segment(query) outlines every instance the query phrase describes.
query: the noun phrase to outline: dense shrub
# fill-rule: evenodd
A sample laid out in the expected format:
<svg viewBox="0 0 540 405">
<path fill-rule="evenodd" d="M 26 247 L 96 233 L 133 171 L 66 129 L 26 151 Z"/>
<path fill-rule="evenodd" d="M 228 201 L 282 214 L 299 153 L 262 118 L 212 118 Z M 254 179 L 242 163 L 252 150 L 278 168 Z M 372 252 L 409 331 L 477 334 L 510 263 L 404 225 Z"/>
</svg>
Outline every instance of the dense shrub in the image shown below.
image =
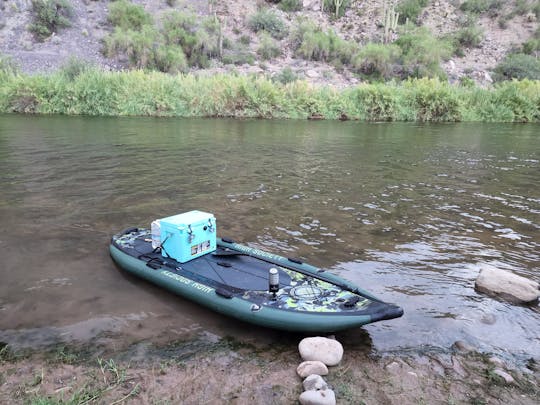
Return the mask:
<svg viewBox="0 0 540 405">
<path fill-rule="evenodd" d="M 409 102 L 416 114 L 416 121 L 426 122 L 447 121 L 461 121 L 461 116 L 459 99 L 455 91 L 447 83 L 434 79 L 423 78 L 419 80 L 405 82 L 404 86 L 408 91 L 406 96 Z"/>
<path fill-rule="evenodd" d="M 303 1 L 301 0 L 281 0 L 278 7 L 282 10 L 287 12 L 298 11 L 302 10 L 303 6 Z"/>
<path fill-rule="evenodd" d="M 152 24 L 152 18 L 150 14 L 146 12 L 142 6 L 136 5 L 127 0 L 119 0 L 110 3 L 109 10 L 108 21 L 116 27 L 126 30 L 140 30 L 143 26 Z"/>
<path fill-rule="evenodd" d="M 105 55 L 110 58 L 120 55 L 126 55 L 128 59 L 130 67 L 141 68 L 154 68 L 154 45 L 158 40 L 159 34 L 152 26 L 145 25 L 141 31 L 125 30 L 117 27 L 115 31 L 104 39 L 104 47 Z"/>
<path fill-rule="evenodd" d="M 262 9 L 254 14 L 249 18 L 248 23 L 249 28 L 255 32 L 264 31 L 268 32 L 271 36 L 277 39 L 283 39 L 287 34 L 287 28 L 285 24 L 281 18 L 273 11 L 269 9 Z"/>
<path fill-rule="evenodd" d="M 420 14 L 427 4 L 429 0 L 402 0 L 397 4 L 395 11 L 399 13 L 399 22 L 404 23 L 408 20 L 411 22 L 416 23 Z"/>
<path fill-rule="evenodd" d="M 268 60 L 277 57 L 281 55 L 281 47 L 265 31 L 260 34 L 260 41 L 259 46 L 257 50 L 257 54 L 264 60 Z"/>
<path fill-rule="evenodd" d="M 369 43 L 362 47 L 353 60 L 352 65 L 355 70 L 365 75 L 373 77 L 377 79 L 390 79 L 395 75 L 401 54 L 401 48 L 392 44 L 381 44 Z"/>
<path fill-rule="evenodd" d="M 495 73 L 494 80 L 499 81 L 514 79 L 523 79 L 540 80 L 540 60 L 530 55 L 522 54 L 510 54 L 501 62 L 497 66 L 494 71 Z"/>
<path fill-rule="evenodd" d="M 489 10 L 493 10 L 501 7 L 502 3 L 500 0 L 467 0 L 461 4 L 460 7 L 461 11 L 477 14 L 483 13 Z"/>
<path fill-rule="evenodd" d="M 531 55 L 538 57 L 540 52 L 540 28 L 538 28 L 535 32 L 533 36 L 533 37 L 528 40 L 523 44 L 522 49 L 523 53 Z"/>
<path fill-rule="evenodd" d="M 424 27 L 409 29 L 401 35 L 395 43 L 402 49 L 402 72 L 401 76 L 404 78 L 411 77 L 437 77 L 444 78 L 445 76 L 439 64 L 450 57 L 452 52 L 452 47 L 449 42 L 436 38 Z"/>
<path fill-rule="evenodd" d="M 325 32 L 322 31 L 320 27 L 315 26 L 313 23 L 304 21 L 299 23 L 296 27 L 291 38 L 293 48 L 297 56 L 307 60 L 311 60 L 331 62 L 338 62 L 342 64 L 349 64 L 356 53 L 358 49 L 356 44 L 347 42 L 340 37 L 331 29 Z"/>
<path fill-rule="evenodd" d="M 90 68 L 69 81 L 63 73 L 42 75 L 8 74 L 0 73 L 0 113 L 11 112 L 104 115 L 147 115 L 189 117 L 202 116 L 218 116 L 284 118 L 306 118 L 315 114 L 336 119 L 344 114 L 351 119 L 374 120 L 416 120 L 435 121 L 444 120 L 540 122 L 540 81 L 507 81 L 497 84 L 494 89 L 454 86 L 439 80 L 414 80 L 399 84 L 364 84 L 341 90 L 310 84 L 304 81 L 295 81 L 284 86 L 266 78 L 235 75 L 173 75 L 137 70 L 125 72 L 109 72 Z"/>
<path fill-rule="evenodd" d="M 456 43 L 460 46 L 470 48 L 476 47 L 482 42 L 484 35 L 482 28 L 475 24 L 471 24 L 455 32 L 455 37 Z"/>
<path fill-rule="evenodd" d="M 18 72 L 19 68 L 10 56 L 5 56 L 0 53 L 0 74 L 14 74 Z"/>
<path fill-rule="evenodd" d="M 187 71 L 188 63 L 187 59 L 182 48 L 178 46 L 168 45 L 164 45 L 162 44 L 155 49 L 154 59 L 155 67 L 159 70 L 163 72 L 172 73 L 178 73 Z"/>
<path fill-rule="evenodd" d="M 44 39 L 50 36 L 60 28 L 70 27 L 70 19 L 73 13 L 71 4 L 66 0 L 32 0 L 32 7 L 33 21 L 29 28 L 39 39 Z"/>
<path fill-rule="evenodd" d="M 73 80 L 80 75 L 88 71 L 89 70 L 94 68 L 90 62 L 79 59 L 75 57 L 71 57 L 60 67 L 59 72 L 60 74 L 65 76 L 68 81 L 72 81 Z"/>
<path fill-rule="evenodd" d="M 286 67 L 280 72 L 273 76 L 272 79 L 274 82 L 278 82 L 282 84 L 286 84 L 294 82 L 298 80 L 298 77 L 293 71 L 290 67 Z"/>
</svg>

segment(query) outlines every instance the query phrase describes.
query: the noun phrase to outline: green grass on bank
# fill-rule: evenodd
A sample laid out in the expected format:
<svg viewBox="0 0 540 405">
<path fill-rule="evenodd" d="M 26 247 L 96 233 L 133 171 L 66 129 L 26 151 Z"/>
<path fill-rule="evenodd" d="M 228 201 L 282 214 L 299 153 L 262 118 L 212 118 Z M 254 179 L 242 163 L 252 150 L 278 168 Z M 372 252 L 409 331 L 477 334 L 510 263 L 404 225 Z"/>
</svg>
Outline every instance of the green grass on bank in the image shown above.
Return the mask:
<svg viewBox="0 0 540 405">
<path fill-rule="evenodd" d="M 416 79 L 398 83 L 361 84 L 343 90 L 311 85 L 303 81 L 295 81 L 284 85 L 263 77 L 232 75 L 196 76 L 188 74 L 169 75 L 157 72 L 132 71 L 108 72 L 90 68 L 74 72 L 59 71 L 53 74 L 32 76 L 15 73 L 9 70 L 0 71 L 0 112 L 118 116 L 230 117 L 247 118 L 306 118 L 313 117 L 329 119 L 343 118 L 373 121 L 411 121 L 432 122 L 449 121 L 540 122 L 540 81 L 523 80 L 502 82 L 489 90 L 473 86 L 457 86 L 435 79 Z"/>
</svg>

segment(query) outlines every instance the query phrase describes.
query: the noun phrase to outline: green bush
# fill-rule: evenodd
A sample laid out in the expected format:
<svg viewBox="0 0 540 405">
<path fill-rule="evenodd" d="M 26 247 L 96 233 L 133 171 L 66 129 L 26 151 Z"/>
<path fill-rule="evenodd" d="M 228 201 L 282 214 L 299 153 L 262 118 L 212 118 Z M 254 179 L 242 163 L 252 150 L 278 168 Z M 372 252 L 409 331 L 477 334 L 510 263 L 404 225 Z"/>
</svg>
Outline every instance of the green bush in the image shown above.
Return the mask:
<svg viewBox="0 0 540 405">
<path fill-rule="evenodd" d="M 434 77 L 445 78 L 445 75 L 439 64 L 450 57 L 452 53 L 452 45 L 448 42 L 434 37 L 427 28 L 422 27 L 418 27 L 405 32 L 394 42 L 402 49 L 402 70 L 401 74 L 402 78 L 414 77 L 418 78 L 425 77 Z"/>
<path fill-rule="evenodd" d="M 523 44 L 522 49 L 523 53 L 531 55 L 537 57 L 539 56 L 540 48 L 540 28 L 538 28 L 535 32 L 532 38 L 531 38 Z"/>
<path fill-rule="evenodd" d="M 515 79 L 519 80 L 523 79 L 540 80 L 540 60 L 530 55 L 522 54 L 511 54 L 498 64 L 494 71 L 495 73 L 494 80 L 501 81 Z"/>
<path fill-rule="evenodd" d="M 141 31 L 125 30 L 117 27 L 115 31 L 104 39 L 104 49 L 106 57 L 112 57 L 124 55 L 128 58 L 129 66 L 133 68 L 154 68 L 154 44 L 159 42 L 159 34 L 152 26 L 144 25 Z"/>
<path fill-rule="evenodd" d="M 153 24 L 151 15 L 146 12 L 142 6 L 136 5 L 127 0 L 118 0 L 110 3 L 109 10 L 108 21 L 116 27 L 126 30 L 140 30 L 143 26 Z"/>
<path fill-rule="evenodd" d="M 59 70 L 59 73 L 67 78 L 68 81 L 72 81 L 80 75 L 88 71 L 89 70 L 94 68 L 90 62 L 81 60 L 75 57 L 70 57 L 68 61 L 61 66 Z"/>
<path fill-rule="evenodd" d="M 390 79 L 395 75 L 401 54 L 401 48 L 392 44 L 381 44 L 369 43 L 362 47 L 353 60 L 352 65 L 354 69 L 364 75 L 373 77 L 377 79 Z"/>
<path fill-rule="evenodd" d="M 460 104 L 458 95 L 448 83 L 433 79 L 424 78 L 419 80 L 409 81 L 404 84 L 405 88 L 409 91 L 406 94 L 408 104 L 410 104 L 416 112 L 416 121 L 427 122 L 448 121 L 461 121 Z"/>
<path fill-rule="evenodd" d="M 282 84 L 286 84 L 294 82 L 298 80 L 298 77 L 293 71 L 290 67 L 286 67 L 280 72 L 271 78 L 274 82 L 278 82 Z"/>
<path fill-rule="evenodd" d="M 248 27 L 255 32 L 264 31 L 268 32 L 271 36 L 277 39 L 283 39 L 287 34 L 287 28 L 285 24 L 281 18 L 273 11 L 269 9 L 262 9 L 256 13 L 251 16 L 248 20 Z"/>
<path fill-rule="evenodd" d="M 421 12 L 427 6 L 428 0 L 401 0 L 398 4 L 394 10 L 399 13 L 399 22 L 403 24 L 408 20 L 411 22 L 416 23 Z"/>
<path fill-rule="evenodd" d="M 66 0 L 32 0 L 32 7 L 33 21 L 29 28 L 39 39 L 44 39 L 50 36 L 60 28 L 70 27 L 70 18 L 72 17 L 73 11 L 71 4 Z"/>
<path fill-rule="evenodd" d="M 264 60 L 267 60 L 275 58 L 281 55 L 281 47 L 277 44 L 275 40 L 272 39 L 270 35 L 265 32 L 262 32 L 259 37 L 260 37 L 260 43 L 256 53 Z"/>
<path fill-rule="evenodd" d="M 288 12 L 298 11 L 302 10 L 303 6 L 303 1 L 301 0 L 283 0 L 279 2 L 279 6 L 278 7 L 282 10 Z"/>
<path fill-rule="evenodd" d="M 172 45 L 159 45 L 155 51 L 154 59 L 155 61 L 155 67 L 159 70 L 163 72 L 172 73 L 179 73 L 187 71 L 188 64 L 187 59 L 181 47 Z"/>
<path fill-rule="evenodd" d="M 491 9 L 495 9 L 499 8 L 503 3 L 499 0 L 467 0 L 460 5 L 460 9 L 464 12 L 479 14 L 483 13 Z"/>
<path fill-rule="evenodd" d="M 327 32 L 323 32 L 320 27 L 315 26 L 312 22 L 303 21 L 298 24 L 291 38 L 292 45 L 296 55 L 297 56 L 307 60 L 312 60 L 330 62 L 338 62 L 342 64 L 349 64 L 356 53 L 358 49 L 356 44 L 347 42 L 338 36 L 334 31 L 329 29 Z"/>
<path fill-rule="evenodd" d="M 455 32 L 454 37 L 456 41 L 459 46 L 464 47 L 470 48 L 477 47 L 482 41 L 484 36 L 483 29 L 477 25 L 470 25 Z"/>
<path fill-rule="evenodd" d="M 5 56 L 0 53 L 0 74 L 13 74 L 18 73 L 19 69 L 17 65 L 10 56 Z"/>
</svg>

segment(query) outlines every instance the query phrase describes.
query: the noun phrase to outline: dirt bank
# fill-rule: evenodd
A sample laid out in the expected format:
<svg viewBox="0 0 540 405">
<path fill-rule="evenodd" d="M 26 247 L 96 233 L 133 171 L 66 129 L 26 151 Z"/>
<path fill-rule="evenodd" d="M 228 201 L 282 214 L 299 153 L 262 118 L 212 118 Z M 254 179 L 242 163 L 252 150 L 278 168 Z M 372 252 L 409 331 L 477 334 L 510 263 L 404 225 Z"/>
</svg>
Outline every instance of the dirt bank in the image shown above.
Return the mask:
<svg viewBox="0 0 540 405">
<path fill-rule="evenodd" d="M 121 348 L 121 340 L 116 340 L 113 345 L 54 346 L 41 350 L 12 352 L 9 347 L 3 347 L 0 365 L 0 403 L 56 403 L 59 399 L 71 403 L 119 403 L 146 404 L 150 403 L 273 404 L 295 403 L 301 391 L 301 381 L 294 371 L 301 360 L 297 350 L 297 344 L 301 337 L 285 334 L 278 341 L 258 342 L 202 333 L 187 339 L 167 341 L 139 341 Z M 536 404 L 540 390 L 540 377 L 538 364 L 532 360 L 525 364 L 517 365 L 463 348 L 443 351 L 375 354 L 366 342 L 366 333 L 359 329 L 357 339 L 352 339 L 353 334 L 344 340 L 345 354 L 340 365 L 331 368 L 326 379 L 336 392 L 338 404 L 452 404 L 459 403 L 482 404 Z M 509 374 L 515 382 L 507 382 L 497 374 L 497 367 Z"/>
</svg>

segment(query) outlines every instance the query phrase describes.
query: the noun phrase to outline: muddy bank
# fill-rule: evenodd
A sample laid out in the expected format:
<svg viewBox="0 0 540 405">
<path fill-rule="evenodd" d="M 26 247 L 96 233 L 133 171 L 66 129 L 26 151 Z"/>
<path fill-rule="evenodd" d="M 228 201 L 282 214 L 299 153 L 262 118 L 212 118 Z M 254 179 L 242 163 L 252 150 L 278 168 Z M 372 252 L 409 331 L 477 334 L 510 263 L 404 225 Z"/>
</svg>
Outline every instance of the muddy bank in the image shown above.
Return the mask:
<svg viewBox="0 0 540 405">
<path fill-rule="evenodd" d="M 295 371 L 300 361 L 297 345 L 302 336 L 286 334 L 273 341 L 258 341 L 219 336 L 204 332 L 179 340 L 168 341 L 163 337 L 131 343 L 122 347 L 122 339 L 115 339 L 107 345 L 91 343 L 80 345 L 55 345 L 38 350 L 2 348 L 0 366 L 0 403 L 55 403 L 60 400 L 70 403 L 185 403 L 278 404 L 295 403 L 301 391 L 301 381 Z M 534 359 L 519 365 L 502 359 L 495 360 L 488 354 L 482 354 L 461 345 L 444 351 L 377 353 L 370 347 L 368 334 L 359 329 L 355 339 L 353 334 L 347 335 L 343 341 L 345 354 L 339 366 L 330 368 L 330 373 L 325 378 L 335 391 L 338 403 L 365 404 L 469 403 L 474 404 L 536 404 L 540 389 L 539 365 Z M 497 374 L 496 369 L 504 369 L 515 381 L 507 382 Z"/>
</svg>

